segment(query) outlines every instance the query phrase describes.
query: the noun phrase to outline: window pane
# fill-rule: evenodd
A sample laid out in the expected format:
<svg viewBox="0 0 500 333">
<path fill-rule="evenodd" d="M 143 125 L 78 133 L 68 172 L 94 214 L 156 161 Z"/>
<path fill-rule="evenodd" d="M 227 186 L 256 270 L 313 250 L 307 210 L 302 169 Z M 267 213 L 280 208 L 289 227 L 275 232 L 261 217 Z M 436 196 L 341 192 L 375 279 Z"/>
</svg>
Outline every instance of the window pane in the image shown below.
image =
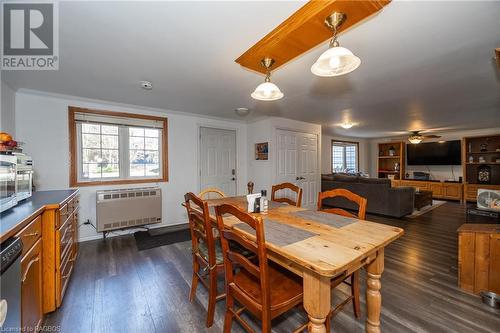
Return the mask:
<svg viewBox="0 0 500 333">
<path fill-rule="evenodd" d="M 144 137 L 130 137 L 130 149 L 144 149 Z"/>
<path fill-rule="evenodd" d="M 140 177 L 145 175 L 145 165 L 143 164 L 131 164 L 130 167 L 130 176 L 135 177 Z"/>
<path fill-rule="evenodd" d="M 106 135 L 102 135 L 102 148 L 111 149 L 118 149 L 118 136 Z"/>
<path fill-rule="evenodd" d="M 158 139 L 156 138 L 146 138 L 145 141 L 145 149 L 150 150 L 158 150 Z"/>
<path fill-rule="evenodd" d="M 159 176 L 160 169 L 158 164 L 147 164 L 146 167 L 146 176 Z"/>
<path fill-rule="evenodd" d="M 119 165 L 117 164 L 107 164 L 102 166 L 102 177 L 104 178 L 119 177 Z"/>
<path fill-rule="evenodd" d="M 82 133 L 100 133 L 100 125 L 96 124 L 92 124 L 84 123 L 82 125 Z"/>
<path fill-rule="evenodd" d="M 144 128 L 138 128 L 130 127 L 129 130 L 129 135 L 132 136 L 138 136 L 143 137 L 144 135 Z"/>
<path fill-rule="evenodd" d="M 109 134 L 118 135 L 118 126 L 114 126 L 102 125 L 102 134 Z"/>
<path fill-rule="evenodd" d="M 115 164 L 119 163 L 119 151 L 117 150 L 103 149 L 102 152 L 102 161 L 108 163 Z"/>
<path fill-rule="evenodd" d="M 83 164 L 83 171 L 84 177 L 89 178 L 101 178 L 101 168 L 97 165 L 99 164 Z"/>
<path fill-rule="evenodd" d="M 83 149 L 83 163 L 97 163 L 101 162 L 101 150 L 99 149 Z"/>
<path fill-rule="evenodd" d="M 148 137 L 153 137 L 158 138 L 159 136 L 159 130 L 157 129 L 145 129 L 145 136 Z"/>
<path fill-rule="evenodd" d="M 82 134 L 83 148 L 100 148 L 100 135 L 98 134 Z"/>
<path fill-rule="evenodd" d="M 149 163 L 149 164 L 153 163 L 154 164 L 158 164 L 159 162 L 159 155 L 158 151 L 145 151 L 144 158 L 145 159 L 145 163 Z"/>
<path fill-rule="evenodd" d="M 130 150 L 130 163 L 133 164 L 144 164 L 145 162 L 145 154 L 143 150 Z"/>
</svg>

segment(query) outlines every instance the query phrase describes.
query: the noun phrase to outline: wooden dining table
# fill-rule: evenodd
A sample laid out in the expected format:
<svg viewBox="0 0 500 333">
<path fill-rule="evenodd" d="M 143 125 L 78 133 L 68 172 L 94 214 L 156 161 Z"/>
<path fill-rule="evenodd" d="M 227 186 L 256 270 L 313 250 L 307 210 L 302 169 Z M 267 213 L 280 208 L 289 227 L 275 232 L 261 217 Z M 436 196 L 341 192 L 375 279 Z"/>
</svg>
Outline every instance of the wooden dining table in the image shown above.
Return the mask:
<svg viewBox="0 0 500 333">
<path fill-rule="evenodd" d="M 264 219 L 266 246 L 269 259 L 295 273 L 303 278 L 303 303 L 309 319 L 308 332 L 315 333 L 326 332 L 325 321 L 331 309 L 331 280 L 349 276 L 353 272 L 365 266 L 367 273 L 366 303 L 367 307 L 366 332 L 372 333 L 380 332 L 381 294 L 381 278 L 384 268 L 384 248 L 392 242 L 402 236 L 404 232 L 402 228 L 327 213 L 323 213 L 284 204 L 272 203 L 267 214 L 256 214 Z M 223 204 L 231 204 L 247 212 L 246 196 L 207 199 L 211 218 L 215 223 L 216 219 L 214 207 Z M 224 225 L 239 232 L 253 240 L 255 234 L 233 217 L 224 218 Z"/>
</svg>

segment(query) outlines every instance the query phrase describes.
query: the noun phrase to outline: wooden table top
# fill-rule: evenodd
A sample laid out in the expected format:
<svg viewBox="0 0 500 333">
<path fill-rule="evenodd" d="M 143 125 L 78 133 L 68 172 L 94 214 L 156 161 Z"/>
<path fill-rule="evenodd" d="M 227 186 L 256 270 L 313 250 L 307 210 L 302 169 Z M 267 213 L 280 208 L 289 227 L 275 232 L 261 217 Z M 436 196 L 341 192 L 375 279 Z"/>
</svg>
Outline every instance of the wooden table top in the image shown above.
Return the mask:
<svg viewBox="0 0 500 333">
<path fill-rule="evenodd" d="M 290 225 L 316 234 L 315 236 L 281 247 L 266 241 L 266 245 L 269 250 L 284 258 L 309 269 L 322 276 L 334 277 L 346 271 L 352 264 L 361 262 L 404 234 L 403 229 L 387 225 L 357 219 L 353 219 L 353 223 L 337 228 L 293 215 L 294 212 L 307 210 L 288 205 L 270 209 L 267 214 L 255 214 L 267 219 Z M 246 196 L 241 196 L 207 200 L 210 207 L 222 204 L 231 204 L 245 211 L 247 207 Z M 226 218 L 224 221 L 229 228 L 241 222 L 233 218 Z M 254 238 L 253 235 L 236 227 L 236 229 L 250 238 Z M 343 217 L 331 214 L 331 219 L 346 219 Z M 210 209 L 211 218 L 215 220 L 212 209 Z"/>
</svg>

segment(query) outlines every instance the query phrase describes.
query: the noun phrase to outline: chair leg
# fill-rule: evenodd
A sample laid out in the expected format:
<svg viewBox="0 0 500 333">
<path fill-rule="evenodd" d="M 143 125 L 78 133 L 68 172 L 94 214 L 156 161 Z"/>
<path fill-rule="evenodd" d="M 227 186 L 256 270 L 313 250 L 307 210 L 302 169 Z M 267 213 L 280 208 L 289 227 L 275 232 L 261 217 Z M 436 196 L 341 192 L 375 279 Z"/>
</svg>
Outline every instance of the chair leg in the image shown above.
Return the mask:
<svg viewBox="0 0 500 333">
<path fill-rule="evenodd" d="M 208 310 L 206 323 L 206 327 L 210 327 L 213 325 L 215 308 L 216 303 L 217 291 L 217 272 L 215 269 L 211 269 L 209 275 L 209 289 Z"/>
<path fill-rule="evenodd" d="M 199 270 L 199 264 L 197 260 L 198 259 L 194 257 L 193 260 L 193 272 L 191 289 L 189 298 L 190 302 L 192 302 L 196 293 L 197 285 L 198 285 L 199 277 L 197 274 Z"/>
<path fill-rule="evenodd" d="M 224 321 L 223 333 L 230 333 L 231 331 L 233 316 L 232 312 L 230 310 L 233 306 L 233 299 L 231 295 L 226 291 L 226 311 Z"/>
<path fill-rule="evenodd" d="M 353 297 L 353 307 L 354 313 L 357 319 L 359 319 L 361 314 L 360 303 L 360 290 L 359 279 L 360 281 L 359 273 L 359 269 L 352 274 L 351 281 L 351 290 Z"/>
</svg>

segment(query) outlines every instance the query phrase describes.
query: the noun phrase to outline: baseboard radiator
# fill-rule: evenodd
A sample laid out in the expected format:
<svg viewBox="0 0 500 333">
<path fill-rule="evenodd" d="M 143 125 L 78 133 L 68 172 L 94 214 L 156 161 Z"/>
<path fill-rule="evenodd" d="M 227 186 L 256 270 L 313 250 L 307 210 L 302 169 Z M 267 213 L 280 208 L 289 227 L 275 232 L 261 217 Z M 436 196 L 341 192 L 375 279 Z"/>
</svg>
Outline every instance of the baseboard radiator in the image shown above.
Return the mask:
<svg viewBox="0 0 500 333">
<path fill-rule="evenodd" d="M 156 187 L 148 188 L 135 188 L 97 191 L 96 196 L 96 212 L 97 220 L 96 226 L 98 232 L 104 232 L 112 230 L 134 227 L 161 222 L 162 213 L 161 194 L 161 189 Z"/>
</svg>

